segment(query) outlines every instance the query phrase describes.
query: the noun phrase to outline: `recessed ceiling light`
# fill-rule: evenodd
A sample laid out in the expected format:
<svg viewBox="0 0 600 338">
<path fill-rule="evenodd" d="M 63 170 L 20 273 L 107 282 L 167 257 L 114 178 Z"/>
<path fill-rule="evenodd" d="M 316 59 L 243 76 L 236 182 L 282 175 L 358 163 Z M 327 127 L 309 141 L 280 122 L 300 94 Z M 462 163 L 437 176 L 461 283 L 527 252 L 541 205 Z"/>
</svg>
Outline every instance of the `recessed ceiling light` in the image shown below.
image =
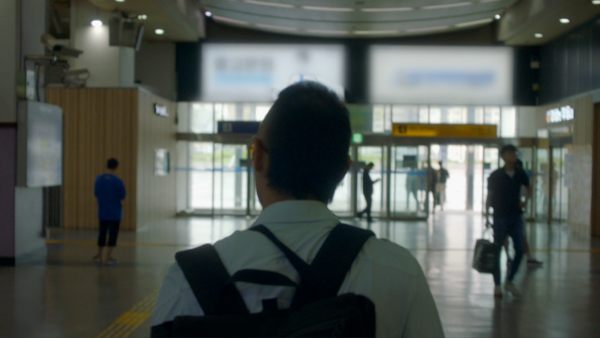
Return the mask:
<svg viewBox="0 0 600 338">
<path fill-rule="evenodd" d="M 91 21 L 91 25 L 94 27 L 101 27 L 103 25 L 102 21 L 98 19 L 95 19 Z"/>
<path fill-rule="evenodd" d="M 600 0 L 592 0 L 592 4 L 595 5 L 600 5 Z"/>
<path fill-rule="evenodd" d="M 205 14 L 206 17 L 211 17 L 212 15 L 212 13 L 210 11 L 206 11 Z"/>
<path fill-rule="evenodd" d="M 497 20 L 500 20 L 501 19 L 501 15 L 500 14 L 496 14 L 494 18 Z"/>
<path fill-rule="evenodd" d="M 559 21 L 561 22 L 559 23 L 566 24 L 570 23 L 570 20 L 567 18 L 561 18 Z"/>
<path fill-rule="evenodd" d="M 143 14 L 139 15 L 138 14 L 138 19 L 141 20 L 145 20 L 147 19 L 147 15 Z"/>
<path fill-rule="evenodd" d="M 534 37 L 540 39 L 538 38 L 543 38 L 543 34 L 539 33 L 535 33 L 534 36 Z"/>
<path fill-rule="evenodd" d="M 124 0 L 115 0 L 116 2 L 120 2 L 121 3 L 126 1 Z"/>
<path fill-rule="evenodd" d="M 155 34 L 160 35 L 162 35 L 166 32 L 162 29 L 159 28 L 155 30 Z"/>
</svg>

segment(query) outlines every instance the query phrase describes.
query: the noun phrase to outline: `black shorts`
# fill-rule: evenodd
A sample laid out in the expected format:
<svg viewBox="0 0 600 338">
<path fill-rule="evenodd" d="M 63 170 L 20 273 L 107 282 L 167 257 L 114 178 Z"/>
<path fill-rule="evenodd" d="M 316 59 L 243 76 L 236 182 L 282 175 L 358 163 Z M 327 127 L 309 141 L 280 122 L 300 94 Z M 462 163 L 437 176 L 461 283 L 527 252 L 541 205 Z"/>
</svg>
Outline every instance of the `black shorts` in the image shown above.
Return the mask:
<svg viewBox="0 0 600 338">
<path fill-rule="evenodd" d="M 119 231 L 120 221 L 106 221 L 100 220 L 100 224 L 98 242 L 98 247 L 104 247 L 106 244 L 106 237 L 108 231 L 108 247 L 112 247 L 116 246 L 117 237 Z"/>
</svg>

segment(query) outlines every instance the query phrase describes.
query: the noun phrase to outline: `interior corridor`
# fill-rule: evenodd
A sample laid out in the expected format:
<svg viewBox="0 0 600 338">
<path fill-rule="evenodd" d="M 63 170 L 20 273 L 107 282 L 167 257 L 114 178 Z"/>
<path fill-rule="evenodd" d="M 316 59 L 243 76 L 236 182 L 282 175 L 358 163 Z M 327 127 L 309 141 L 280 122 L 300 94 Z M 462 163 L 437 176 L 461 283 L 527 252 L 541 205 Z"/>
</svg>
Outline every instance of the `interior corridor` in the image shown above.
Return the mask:
<svg viewBox="0 0 600 338">
<path fill-rule="evenodd" d="M 426 222 L 374 222 L 372 228 L 379 238 L 386 238 L 407 248 L 416 256 L 426 274 L 440 313 L 447 337 L 580 337 L 597 335 L 600 325 L 596 319 L 600 313 L 597 306 L 600 301 L 600 240 L 583 238 L 569 233 L 568 229 L 561 225 L 527 224 L 527 232 L 536 257 L 545 263 L 540 268 L 528 269 L 524 264 L 515 280 L 525 296 L 520 300 L 507 295 L 501 300 L 493 299 L 493 278 L 470 269 L 474 243 L 482 234 L 482 217 L 476 213 L 447 211 L 437 213 Z M 51 231 L 47 244 L 47 259 L 41 251 L 19 267 L 0 267 L 0 337 L 39 337 L 50 336 L 73 337 L 148 337 L 151 314 L 159 287 L 177 251 L 216 241 L 252 224 L 252 219 L 219 217 L 212 218 L 179 218 L 155 224 L 133 233 L 122 232 L 115 254 L 119 263 L 111 267 L 94 265 L 91 259 L 95 252 L 96 231 Z M 348 218 L 345 222 L 361 226 L 367 225 Z"/>
</svg>

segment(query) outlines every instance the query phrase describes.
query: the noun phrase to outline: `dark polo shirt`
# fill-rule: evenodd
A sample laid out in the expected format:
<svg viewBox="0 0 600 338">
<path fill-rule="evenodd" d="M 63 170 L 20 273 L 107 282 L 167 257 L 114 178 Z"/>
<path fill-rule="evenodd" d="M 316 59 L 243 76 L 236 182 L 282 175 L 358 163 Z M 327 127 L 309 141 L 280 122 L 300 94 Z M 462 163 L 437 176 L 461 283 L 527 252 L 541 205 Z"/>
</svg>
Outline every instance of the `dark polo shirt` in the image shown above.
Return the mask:
<svg viewBox="0 0 600 338">
<path fill-rule="evenodd" d="M 522 185 L 528 187 L 529 185 L 529 179 L 524 170 L 515 170 L 514 176 L 510 177 L 502 167 L 493 172 L 488 179 L 488 191 L 493 192 L 491 204 L 494 210 L 494 218 L 500 218 L 518 215 L 523 212 L 519 206 L 520 202 L 520 190 Z"/>
</svg>

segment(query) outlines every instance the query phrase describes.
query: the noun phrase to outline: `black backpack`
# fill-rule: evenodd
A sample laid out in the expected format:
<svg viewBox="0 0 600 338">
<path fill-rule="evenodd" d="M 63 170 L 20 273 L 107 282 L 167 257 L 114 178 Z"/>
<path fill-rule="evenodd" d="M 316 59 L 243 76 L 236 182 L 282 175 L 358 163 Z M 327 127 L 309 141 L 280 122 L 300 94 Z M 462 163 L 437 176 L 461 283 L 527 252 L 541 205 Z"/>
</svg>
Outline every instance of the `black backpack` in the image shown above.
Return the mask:
<svg viewBox="0 0 600 338">
<path fill-rule="evenodd" d="M 338 292 L 353 262 L 367 240 L 374 235 L 371 231 L 339 223 L 332 231 L 319 251 L 311 265 L 306 263 L 274 236 L 272 232 L 262 225 L 254 226 L 248 230 L 260 232 L 272 241 L 284 254 L 300 275 L 301 283 L 297 284 L 284 275 L 270 271 L 249 269 L 241 270 L 230 277 L 213 246 L 209 244 L 193 249 L 176 253 L 176 259 L 204 312 L 205 316 L 178 316 L 172 321 L 152 327 L 152 337 L 326 337 L 375 337 L 375 305 L 366 297 L 349 293 L 338 296 Z M 277 299 L 263 300 L 263 312 L 251 314 L 235 286 L 235 282 L 245 282 L 258 284 L 297 287 L 290 309 L 277 309 Z"/>
</svg>

